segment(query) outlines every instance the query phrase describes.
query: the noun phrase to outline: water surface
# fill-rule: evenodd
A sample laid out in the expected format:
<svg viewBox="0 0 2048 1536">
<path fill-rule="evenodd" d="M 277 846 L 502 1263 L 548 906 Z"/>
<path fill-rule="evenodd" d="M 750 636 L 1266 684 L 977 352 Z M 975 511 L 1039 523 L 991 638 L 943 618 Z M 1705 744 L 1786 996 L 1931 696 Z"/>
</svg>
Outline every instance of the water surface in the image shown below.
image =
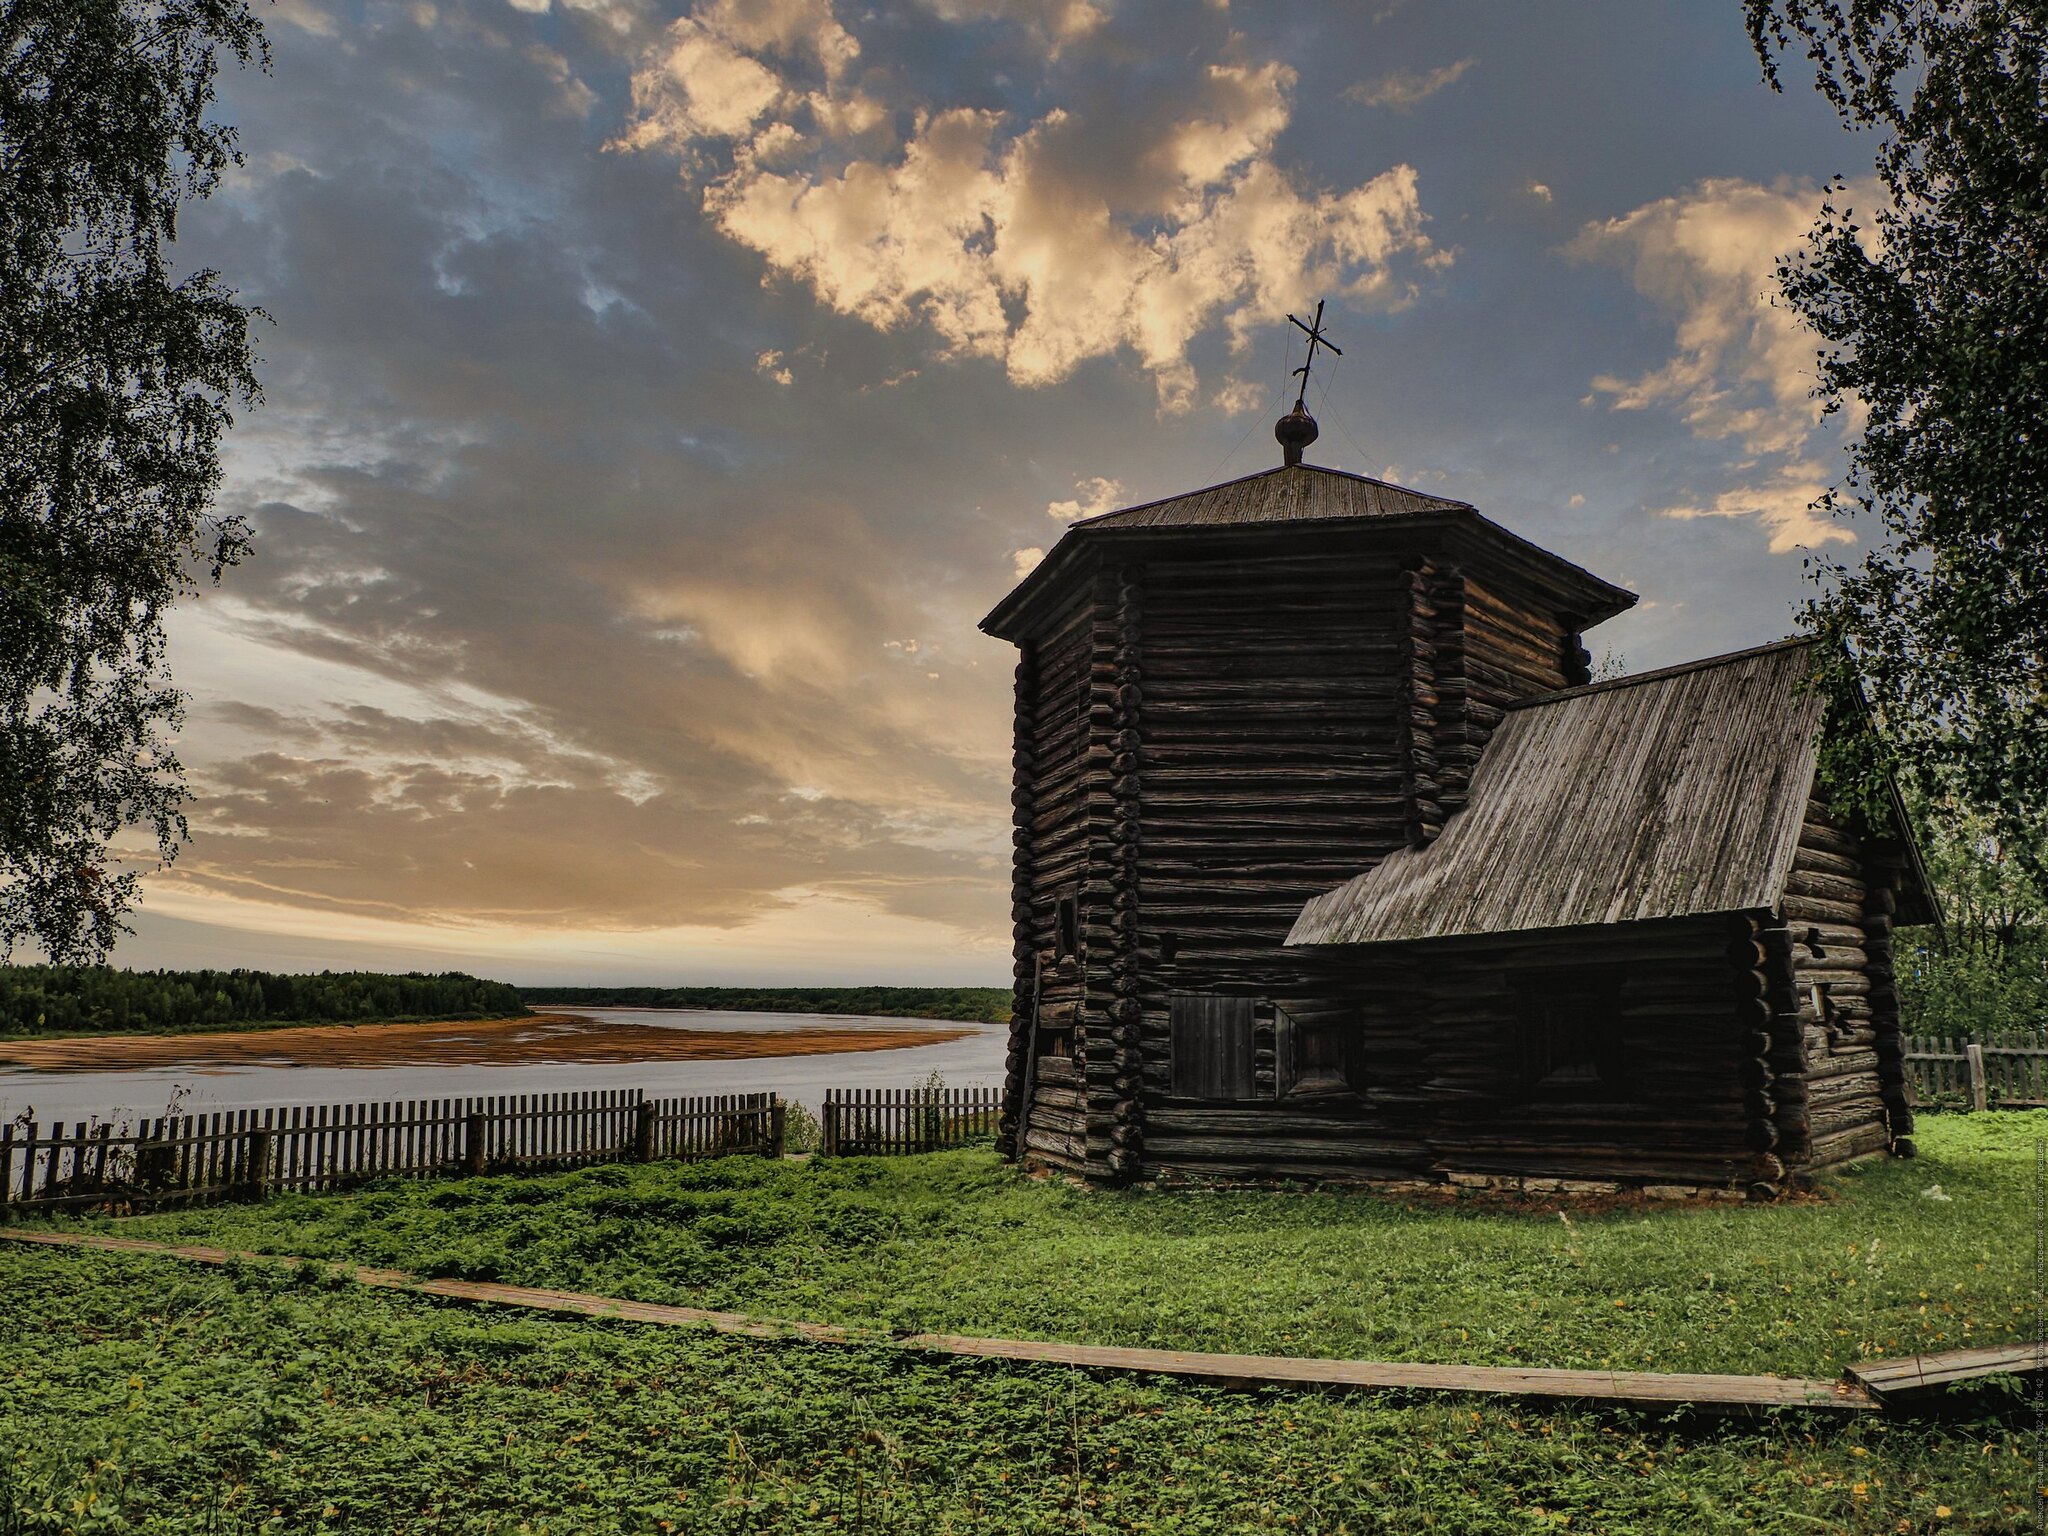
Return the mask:
<svg viewBox="0 0 2048 1536">
<path fill-rule="evenodd" d="M 184 1114 L 248 1108 L 638 1088 L 651 1097 L 772 1091 L 816 1110 L 827 1088 L 909 1087 L 937 1071 L 950 1087 L 994 1086 L 1000 1082 L 1006 1032 L 1002 1026 L 934 1020 L 650 1009 L 546 1008 L 547 1013 L 570 1013 L 648 1029 L 781 1032 L 830 1026 L 839 1029 L 970 1031 L 966 1036 L 928 1046 L 710 1061 L 653 1061 L 593 1064 L 548 1061 L 542 1039 L 533 1059 L 505 1065 L 450 1064 L 391 1067 L 321 1067 L 268 1064 L 220 1067 L 175 1066 L 123 1071 L 0 1072 L 0 1122 L 28 1114 L 44 1125 L 93 1117 L 114 1123 L 163 1114 L 173 1103 Z"/>
</svg>

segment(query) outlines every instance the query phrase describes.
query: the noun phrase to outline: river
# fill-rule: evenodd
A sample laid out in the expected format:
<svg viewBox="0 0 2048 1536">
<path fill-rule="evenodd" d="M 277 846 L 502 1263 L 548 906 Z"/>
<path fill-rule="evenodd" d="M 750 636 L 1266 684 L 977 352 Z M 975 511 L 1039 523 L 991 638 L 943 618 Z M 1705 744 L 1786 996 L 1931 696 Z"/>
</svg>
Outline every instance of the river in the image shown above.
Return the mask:
<svg viewBox="0 0 2048 1536">
<path fill-rule="evenodd" d="M 533 1059 L 502 1065 L 410 1063 L 392 1067 L 286 1065 L 172 1066 L 133 1070 L 0 1071 L 0 1122 L 26 1115 L 45 1125 L 91 1118 L 116 1124 L 163 1113 L 174 1102 L 182 1113 L 264 1107 L 639 1088 L 650 1097 L 771 1091 L 816 1110 L 828 1088 L 910 1087 L 937 1071 L 949 1087 L 995 1086 L 1001 1079 L 1006 1030 L 997 1025 L 887 1018 L 640 1009 L 549 1009 L 647 1029 L 780 1032 L 830 1025 L 843 1029 L 970 1031 L 965 1036 L 925 1046 L 731 1059 L 600 1063 L 548 1061 L 542 1043 Z"/>
</svg>

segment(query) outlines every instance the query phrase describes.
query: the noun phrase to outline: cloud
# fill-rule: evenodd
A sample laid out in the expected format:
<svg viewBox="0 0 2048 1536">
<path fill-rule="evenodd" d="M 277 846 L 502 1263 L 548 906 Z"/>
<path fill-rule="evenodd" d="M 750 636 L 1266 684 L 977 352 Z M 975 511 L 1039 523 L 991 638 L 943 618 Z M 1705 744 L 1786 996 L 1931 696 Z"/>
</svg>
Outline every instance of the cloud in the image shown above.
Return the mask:
<svg viewBox="0 0 2048 1536">
<path fill-rule="evenodd" d="M 1023 25 L 1046 48 L 1048 59 L 1057 59 L 1065 46 L 1096 33 L 1109 19 L 1108 5 L 1094 0 L 923 0 L 926 8 L 941 19 L 955 24 L 996 21 Z"/>
<path fill-rule="evenodd" d="M 1039 565 L 1044 559 L 1045 549 L 1037 547 L 1017 549 L 1012 554 L 1013 571 L 1016 579 L 1020 581 Z"/>
<path fill-rule="evenodd" d="M 1343 93 L 1346 99 L 1368 106 L 1406 112 L 1455 83 L 1479 61 L 1469 56 L 1444 66 L 1424 72 L 1396 71 L 1371 81 L 1355 83 Z"/>
<path fill-rule="evenodd" d="M 333 37 L 338 29 L 334 17 L 311 0 L 274 0 L 272 15 L 276 20 L 291 25 L 318 36 Z"/>
<path fill-rule="evenodd" d="M 1774 303 L 1776 261 L 1800 245 L 1820 205 L 1821 191 L 1810 183 L 1788 182 L 1768 188 L 1736 179 L 1718 179 L 1586 228 L 1570 248 L 1581 256 L 1613 261 L 1627 270 L 1637 289 L 1676 320 L 1676 351 L 1668 362 L 1635 378 L 1596 376 L 1593 387 L 1619 410 L 1672 407 L 1700 437 L 1733 439 L 1754 455 L 1798 449 L 1821 414 L 1811 395 L 1816 343 L 1792 311 Z"/>
<path fill-rule="evenodd" d="M 1638 290 L 1674 321 L 1674 352 L 1665 362 L 1637 376 L 1596 375 L 1587 404 L 1604 399 L 1614 411 L 1670 410 L 1701 440 L 1728 442 L 1742 457 L 1728 472 L 1737 483 L 1698 499 L 1660 509 L 1661 515 L 1680 519 L 1751 518 L 1767 529 L 1773 554 L 1856 539 L 1852 531 L 1810 510 L 1828 484 L 1813 454 L 1831 430 L 1812 392 L 1817 340 L 1793 311 L 1775 301 L 1777 263 L 1801 245 L 1820 205 L 1822 191 L 1812 183 L 1786 180 L 1768 187 L 1737 179 L 1713 179 L 1612 220 L 1589 224 L 1569 249 L 1580 256 L 1622 266 Z"/>
<path fill-rule="evenodd" d="M 1211 396 L 1211 405 L 1228 415 L 1237 416 L 1257 410 L 1267 400 L 1267 391 L 1253 382 L 1234 376 L 1226 378 Z"/>
<path fill-rule="evenodd" d="M 1401 164 L 1344 191 L 1304 187 L 1274 160 L 1275 143 L 1290 121 L 1294 72 L 1280 63 L 1217 59 L 1190 65 L 1143 96 L 1108 96 L 1101 113 L 1084 116 L 1060 105 L 1025 118 L 991 106 L 937 104 L 911 97 L 887 106 L 843 68 L 861 49 L 820 4 L 804 30 L 741 32 L 721 8 L 679 19 L 633 75 L 634 117 L 616 147 L 675 156 L 714 228 L 764 259 L 770 274 L 804 284 L 823 306 L 882 331 L 926 327 L 945 357 L 999 361 L 1017 386 L 1057 384 L 1087 360 L 1128 351 L 1154 378 L 1162 411 L 1190 410 L 1199 386 L 1187 349 L 1198 335 L 1220 324 L 1235 346 L 1309 292 L 1391 309 L 1413 297 L 1418 274 L 1451 259 L 1427 238 L 1415 171 Z M 1028 7 L 940 6 L 948 19 L 1020 12 Z"/>
<path fill-rule="evenodd" d="M 953 455 L 930 453 L 933 401 L 829 387 L 798 406 L 779 376 L 794 367 L 912 380 L 884 337 L 822 338 L 785 314 L 764 325 L 757 290 L 722 235 L 675 219 L 668 166 L 602 152 L 561 110 L 565 78 L 596 82 L 623 113 L 612 29 L 562 24 L 537 49 L 530 18 L 492 0 L 425 34 L 391 7 L 365 12 L 342 50 L 280 28 L 279 87 L 236 103 L 258 158 L 181 232 L 192 257 L 224 268 L 279 320 L 265 351 L 269 402 L 234 433 L 221 505 L 256 522 L 257 556 L 176 615 L 177 674 L 196 697 L 182 754 L 196 787 L 195 841 L 151 889 L 187 905 L 233 901 L 460 934 L 747 928 L 828 896 L 949 928 L 1005 966 L 1006 667 L 972 626 L 1002 579 L 986 552 L 1023 541 L 971 508 L 986 431 L 956 430 Z M 815 9 L 755 7 L 720 31 L 821 82 L 848 60 Z M 883 639 L 924 636 L 915 655 Z"/>
<path fill-rule="evenodd" d="M 884 876 L 874 866 L 870 844 L 888 833 L 861 812 L 820 794 L 786 792 L 753 817 L 710 816 L 678 786 L 644 797 L 565 784 L 520 784 L 488 772 L 423 758 L 367 767 L 357 758 L 270 753 L 225 767 L 213 778 L 202 842 L 177 868 L 184 889 L 369 917 L 473 925 L 646 929 L 690 925 L 733 928 L 788 906 L 799 889 L 862 893 L 889 910 L 927 912 L 987 879 L 977 860 L 942 850 L 905 851 Z"/>
<path fill-rule="evenodd" d="M 1706 505 L 1683 505 L 1663 509 L 1662 516 L 1684 520 L 1714 517 L 1755 519 L 1770 531 L 1769 549 L 1777 555 L 1833 542 L 1854 543 L 1857 538 L 1849 529 L 1812 510 L 1829 485 L 1820 465 L 1800 460 L 1780 467 L 1761 481 L 1721 491 Z"/>
<path fill-rule="evenodd" d="M 1528 186 L 1528 193 L 1540 202 L 1549 203 L 1553 201 L 1553 192 L 1551 186 L 1539 181 L 1531 181 Z"/>
<path fill-rule="evenodd" d="M 1103 477 L 1091 477 L 1077 482 L 1076 486 L 1079 496 L 1075 499 L 1054 501 L 1045 509 L 1050 517 L 1067 523 L 1115 510 L 1124 494 L 1124 487 L 1115 480 Z"/>
</svg>

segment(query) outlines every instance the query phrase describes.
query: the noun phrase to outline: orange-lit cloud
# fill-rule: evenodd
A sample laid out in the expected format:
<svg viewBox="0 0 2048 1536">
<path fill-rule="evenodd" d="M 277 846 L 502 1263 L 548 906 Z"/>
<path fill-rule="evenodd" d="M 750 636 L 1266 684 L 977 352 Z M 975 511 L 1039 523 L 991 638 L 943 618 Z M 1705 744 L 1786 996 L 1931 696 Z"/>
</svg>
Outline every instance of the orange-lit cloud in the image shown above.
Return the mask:
<svg viewBox="0 0 2048 1536">
<path fill-rule="evenodd" d="M 1098 127 L 1057 106 L 1023 123 L 991 108 L 887 101 L 850 69 L 861 48 L 827 4 L 788 1 L 771 28 L 726 3 L 677 20 L 634 75 L 635 117 L 618 146 L 676 155 L 716 226 L 833 309 L 881 329 L 928 326 L 944 355 L 995 359 L 1025 388 L 1057 384 L 1087 360 L 1129 350 L 1154 377 L 1163 411 L 1191 410 L 1199 385 L 1187 351 L 1197 335 L 1220 323 L 1240 345 L 1253 327 L 1279 321 L 1292 295 L 1319 292 L 1369 305 L 1396 306 L 1412 296 L 1416 274 L 1451 260 L 1426 234 L 1416 172 L 1400 164 L 1343 191 L 1306 189 L 1273 158 L 1276 141 L 1289 124 L 1296 71 L 1275 60 L 1213 59 L 1179 73 L 1117 151 L 1123 174 L 1102 177 Z M 1093 5 L 1035 7 L 946 4 L 948 19 L 1029 12 L 1064 43 L 1089 38 L 1102 21 Z"/>
<path fill-rule="evenodd" d="M 1773 554 L 1856 538 L 1850 530 L 1810 510 L 1829 482 L 1814 457 L 1825 434 L 1821 406 L 1814 398 L 1816 339 L 1777 297 L 1776 266 L 1800 247 L 1819 209 L 1822 191 L 1811 182 L 1787 181 L 1768 187 L 1737 179 L 1715 179 L 1586 228 L 1572 247 L 1577 254 L 1618 263 L 1628 271 L 1637 289 L 1675 321 L 1674 352 L 1663 364 L 1631 378 L 1604 374 L 1593 379 L 1593 395 L 1617 411 L 1671 410 L 1700 438 L 1730 442 L 1741 452 L 1737 484 L 1723 487 L 1705 502 L 1683 502 L 1656 509 L 1673 519 L 1752 518 L 1766 530 Z"/>
</svg>

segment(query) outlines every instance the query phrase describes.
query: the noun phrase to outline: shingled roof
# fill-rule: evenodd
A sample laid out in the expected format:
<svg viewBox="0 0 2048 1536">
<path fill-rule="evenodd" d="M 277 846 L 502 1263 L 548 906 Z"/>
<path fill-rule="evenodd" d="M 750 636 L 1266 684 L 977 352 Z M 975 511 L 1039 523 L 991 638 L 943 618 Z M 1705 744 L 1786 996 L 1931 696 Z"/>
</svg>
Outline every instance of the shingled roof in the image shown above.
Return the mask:
<svg viewBox="0 0 2048 1536">
<path fill-rule="evenodd" d="M 1553 583 L 1589 626 L 1633 606 L 1636 596 L 1508 531 L 1480 514 L 1470 503 L 1431 495 L 1359 474 L 1304 464 L 1272 469 L 1188 493 L 1098 515 L 1070 525 L 1049 554 L 981 621 L 984 632 L 1016 639 L 1021 617 L 1041 593 L 1087 559 L 1089 552 L 1127 539 L 1137 541 L 1173 532 L 1224 537 L 1282 530 L 1343 530 L 1348 526 L 1439 520 L 1461 525 L 1479 540 L 1508 552 L 1531 572 Z"/>
<path fill-rule="evenodd" d="M 1816 770 L 1824 701 L 1808 686 L 1813 642 L 1794 640 L 1526 700 L 1511 708 L 1487 746 L 1473 777 L 1467 807 L 1426 847 L 1398 849 L 1373 869 L 1307 904 L 1286 941 L 1291 945 L 1342 945 L 1434 939 L 1762 909 L 1776 906 L 1789 875 Z"/>
</svg>

